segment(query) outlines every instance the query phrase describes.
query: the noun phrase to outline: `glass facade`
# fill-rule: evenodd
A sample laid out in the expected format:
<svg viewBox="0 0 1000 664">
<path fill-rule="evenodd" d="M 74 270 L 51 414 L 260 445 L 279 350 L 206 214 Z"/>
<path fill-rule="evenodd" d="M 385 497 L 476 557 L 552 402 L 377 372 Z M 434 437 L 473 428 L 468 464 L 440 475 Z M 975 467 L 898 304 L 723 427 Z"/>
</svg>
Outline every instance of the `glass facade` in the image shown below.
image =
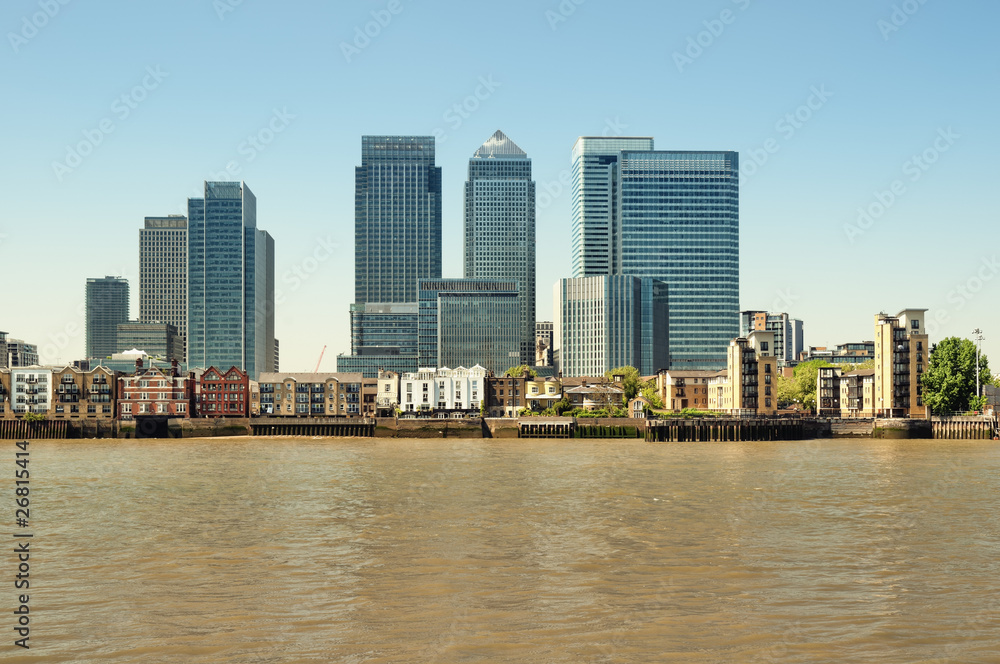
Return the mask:
<svg viewBox="0 0 1000 664">
<path fill-rule="evenodd" d="M 468 179 L 465 185 L 465 232 L 464 243 L 465 277 L 471 279 L 515 280 L 520 286 L 519 300 L 520 364 L 534 365 L 535 361 L 536 260 L 535 251 L 535 184 L 531 178 L 531 161 L 523 151 L 501 131 L 497 132 L 479 148 L 469 162 Z"/>
<path fill-rule="evenodd" d="M 580 137 L 574 146 L 572 157 L 572 176 L 573 180 L 571 237 L 572 273 L 574 277 L 613 275 L 616 256 L 619 211 L 619 181 L 618 170 L 619 154 L 624 150 L 653 150 L 654 142 L 650 137 Z"/>
<path fill-rule="evenodd" d="M 362 163 L 356 170 L 355 251 L 355 304 L 417 302 L 417 279 L 441 277 L 441 169 L 435 166 L 435 141 L 433 137 L 397 136 L 363 136 L 362 141 Z"/>
<path fill-rule="evenodd" d="M 380 370 L 395 372 L 399 374 L 418 371 L 418 359 L 416 353 L 380 354 L 373 349 L 362 349 L 360 353 L 348 355 L 344 354 L 338 355 L 336 365 L 338 373 L 360 373 L 365 378 L 377 378 Z"/>
<path fill-rule="evenodd" d="M 670 287 L 670 360 L 673 370 L 725 368 L 728 344 L 739 333 L 739 173 L 738 154 L 733 152 L 623 151 L 619 159 L 620 228 L 614 273 L 659 279 Z"/>
<path fill-rule="evenodd" d="M 357 354 L 360 349 L 368 347 L 388 347 L 397 349 L 397 353 L 417 355 L 417 339 L 418 305 L 414 303 L 386 304 L 368 303 L 368 304 L 351 304 L 351 335 L 352 353 Z"/>
<path fill-rule="evenodd" d="M 117 325 L 129 322 L 129 285 L 127 280 L 117 277 L 108 276 L 104 278 L 89 278 L 86 283 L 86 357 L 99 359 L 108 357 L 117 352 Z"/>
<path fill-rule="evenodd" d="M 652 375 L 669 366 L 669 325 L 668 286 L 659 280 L 618 275 L 564 279 L 555 285 L 554 299 L 556 318 L 553 337 L 557 369 L 564 377 L 599 376 L 618 366 L 635 366 L 642 375 Z"/>
<path fill-rule="evenodd" d="M 472 367 L 478 364 L 495 372 L 502 372 L 511 367 L 521 364 L 521 347 L 522 343 L 520 290 L 517 282 L 485 279 L 444 279 L 440 280 L 422 280 L 419 284 L 419 316 L 418 361 L 420 367 Z"/>
<path fill-rule="evenodd" d="M 242 369 L 255 381 L 260 372 L 272 369 L 275 343 L 273 337 L 274 295 L 274 244 L 269 234 L 256 228 L 256 199 L 245 183 L 225 182 L 205 182 L 205 198 L 188 200 L 188 365 L 192 367 L 235 366 Z"/>
</svg>

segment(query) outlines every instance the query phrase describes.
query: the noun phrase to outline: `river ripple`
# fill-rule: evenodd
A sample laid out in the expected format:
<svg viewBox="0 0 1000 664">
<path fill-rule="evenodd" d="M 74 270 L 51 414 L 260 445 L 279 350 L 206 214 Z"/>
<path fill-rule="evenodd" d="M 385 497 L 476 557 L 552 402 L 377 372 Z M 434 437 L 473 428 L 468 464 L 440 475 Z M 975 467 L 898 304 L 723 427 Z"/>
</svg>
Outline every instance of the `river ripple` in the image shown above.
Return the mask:
<svg viewBox="0 0 1000 664">
<path fill-rule="evenodd" d="M 39 441 L 31 444 L 32 494 L 31 651 L 2 646 L 5 662 L 197 663 L 346 662 L 1000 662 L 1000 445 L 976 441 L 817 441 L 745 444 L 648 444 L 636 441 L 216 440 L 174 441 Z M 15 592 L 4 581 L 3 607 L 13 602 Z"/>
</svg>

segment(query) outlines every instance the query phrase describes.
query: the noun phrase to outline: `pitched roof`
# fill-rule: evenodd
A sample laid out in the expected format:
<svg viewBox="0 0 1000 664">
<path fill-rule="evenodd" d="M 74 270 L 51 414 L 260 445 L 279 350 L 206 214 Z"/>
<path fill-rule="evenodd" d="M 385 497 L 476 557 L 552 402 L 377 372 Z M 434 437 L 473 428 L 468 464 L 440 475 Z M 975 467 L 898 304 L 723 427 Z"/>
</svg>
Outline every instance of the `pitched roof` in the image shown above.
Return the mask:
<svg viewBox="0 0 1000 664">
<path fill-rule="evenodd" d="M 520 148 L 499 129 L 474 153 L 474 158 L 527 158 L 526 153 Z"/>
</svg>

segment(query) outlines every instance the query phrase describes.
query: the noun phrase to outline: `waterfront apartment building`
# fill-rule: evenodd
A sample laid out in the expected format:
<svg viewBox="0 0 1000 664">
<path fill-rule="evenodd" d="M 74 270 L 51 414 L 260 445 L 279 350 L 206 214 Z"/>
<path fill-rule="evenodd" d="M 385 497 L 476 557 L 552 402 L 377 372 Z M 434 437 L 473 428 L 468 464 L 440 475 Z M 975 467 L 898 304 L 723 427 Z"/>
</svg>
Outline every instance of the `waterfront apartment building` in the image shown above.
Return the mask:
<svg viewBox="0 0 1000 664">
<path fill-rule="evenodd" d="M 6 418 L 20 417 L 28 413 L 40 414 L 44 415 L 48 413 L 53 400 L 52 371 L 46 368 L 34 366 L 32 367 L 14 367 L 0 370 L 0 415 Z"/>
<path fill-rule="evenodd" d="M 433 413 L 438 417 L 478 417 L 486 391 L 487 370 L 483 366 L 476 365 L 469 368 L 460 366 L 454 369 L 446 367 L 438 369 L 423 368 L 415 372 L 401 375 L 399 385 L 400 408 L 404 413 Z"/>
<path fill-rule="evenodd" d="M 669 355 L 668 296 L 666 284 L 658 280 L 620 275 L 563 279 L 556 283 L 554 290 L 553 355 L 557 371 L 567 377 L 601 375 L 618 366 L 635 366 L 642 375 L 652 375 L 670 366 Z"/>
<path fill-rule="evenodd" d="M 793 366 L 798 363 L 800 355 L 804 349 L 803 321 L 797 319 L 793 319 L 786 313 L 776 313 L 754 310 L 740 312 L 740 337 L 746 337 L 752 330 L 765 330 L 774 332 L 774 352 L 780 367 Z"/>
<path fill-rule="evenodd" d="M 143 350 L 151 357 L 158 358 L 169 363 L 172 359 L 184 363 L 184 354 L 183 339 L 180 335 L 177 327 L 169 323 L 146 323 L 132 321 L 117 325 L 117 354 L 135 349 Z"/>
<path fill-rule="evenodd" d="M 376 387 L 376 415 L 383 417 L 393 416 L 399 406 L 399 396 L 400 374 L 392 371 L 380 370 L 378 373 Z"/>
<path fill-rule="evenodd" d="M 272 371 L 276 348 L 274 333 L 274 243 L 268 232 L 257 229 L 256 198 L 244 182 L 204 182 L 204 198 L 188 199 L 188 265 L 187 362 L 189 367 L 239 366 L 254 378 L 262 372 Z"/>
<path fill-rule="evenodd" d="M 182 215 L 171 215 L 166 217 L 146 217 L 140 233 L 139 302 L 139 323 L 149 324 L 158 323 L 167 323 L 176 327 L 181 353 L 176 359 L 185 362 L 184 351 L 187 329 L 187 272 L 188 268 L 187 251 L 187 218 Z"/>
<path fill-rule="evenodd" d="M 816 404 L 818 417 L 841 417 L 841 399 L 842 395 L 841 386 L 842 370 L 836 367 L 822 367 L 818 370 L 817 379 L 817 397 Z"/>
<path fill-rule="evenodd" d="M 702 410 L 709 410 L 708 396 L 710 379 L 716 376 L 719 372 L 710 370 L 667 370 L 658 372 L 656 376 L 656 387 L 665 409 L 680 411 L 688 408 Z"/>
<path fill-rule="evenodd" d="M 928 413 L 922 397 L 921 377 L 927 365 L 930 350 L 928 336 L 924 326 L 926 309 L 907 309 L 894 316 L 881 313 L 875 315 L 874 407 L 880 417 L 925 417 Z"/>
<path fill-rule="evenodd" d="M 501 373 L 510 367 L 522 364 L 523 329 L 521 323 L 521 307 L 523 303 L 517 281 L 483 278 L 479 279 L 444 279 L 420 280 L 418 288 L 419 319 L 418 328 L 418 362 L 420 366 L 472 366 L 480 364 L 490 371 Z"/>
<path fill-rule="evenodd" d="M 117 344 L 117 325 L 129 322 L 129 285 L 127 280 L 120 277 L 107 276 L 103 278 L 88 278 L 86 284 L 85 332 L 86 358 L 104 359 L 119 351 Z"/>
<path fill-rule="evenodd" d="M 83 371 L 71 366 L 52 371 L 53 400 L 49 415 L 56 419 L 83 419 L 112 420 L 116 419 L 117 383 L 114 371 L 100 366 L 88 371 Z"/>
<path fill-rule="evenodd" d="M 736 415 L 750 414 L 759 415 L 774 415 L 777 410 L 777 359 L 773 354 L 773 332 L 754 330 L 746 337 L 741 337 L 731 340 L 727 355 L 727 369 L 709 380 L 709 409 Z"/>
<path fill-rule="evenodd" d="M 250 413 L 250 383 L 248 374 L 234 366 L 226 370 L 210 367 L 200 374 L 196 391 L 195 412 L 196 417 L 230 417 L 247 418 Z"/>
<path fill-rule="evenodd" d="M 527 371 L 520 376 L 488 375 L 485 380 L 485 412 L 488 417 L 517 417 L 521 410 L 528 406 L 528 382 L 533 380 Z"/>
<path fill-rule="evenodd" d="M 251 403 L 251 409 L 258 410 L 262 416 L 301 417 L 359 417 L 362 413 L 362 396 L 363 376 L 359 373 L 281 373 L 274 372 L 261 374 L 259 382 L 259 404 Z"/>
<path fill-rule="evenodd" d="M 516 283 L 519 309 L 517 323 L 520 334 L 520 358 L 512 365 L 535 363 L 536 268 L 535 230 L 536 218 L 536 185 L 532 179 L 531 162 L 526 153 L 502 132 L 498 131 L 478 149 L 470 160 L 464 198 L 464 274 L 466 278 Z"/>
<path fill-rule="evenodd" d="M 193 410 L 195 390 L 195 377 L 190 373 L 182 375 L 175 361 L 169 369 L 165 368 L 144 366 L 142 360 L 136 362 L 135 374 L 131 376 L 118 376 L 118 419 L 124 421 L 131 421 L 138 417 L 151 416 L 186 419 L 191 417 Z"/>
</svg>

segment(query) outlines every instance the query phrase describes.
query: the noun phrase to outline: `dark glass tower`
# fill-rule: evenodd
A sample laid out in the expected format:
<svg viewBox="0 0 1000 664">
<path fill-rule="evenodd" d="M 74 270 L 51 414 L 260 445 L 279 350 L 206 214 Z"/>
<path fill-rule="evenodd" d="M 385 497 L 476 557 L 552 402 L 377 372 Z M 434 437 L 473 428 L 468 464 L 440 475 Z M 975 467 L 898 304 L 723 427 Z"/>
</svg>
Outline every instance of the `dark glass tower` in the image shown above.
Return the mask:
<svg viewBox="0 0 1000 664">
<path fill-rule="evenodd" d="M 261 372 L 273 371 L 274 347 L 274 242 L 269 234 L 256 228 L 256 199 L 245 183 L 227 182 L 205 182 L 205 198 L 188 200 L 188 367 L 235 366 L 242 368 L 255 380 Z"/>
<path fill-rule="evenodd" d="M 535 360 L 536 258 L 535 248 L 536 202 L 535 182 L 531 179 L 531 162 L 526 153 L 499 130 L 479 148 L 469 162 L 468 180 L 465 186 L 465 236 L 464 240 L 465 278 L 470 279 L 504 280 L 516 284 L 518 296 L 517 336 L 519 340 L 519 364 L 533 365 Z"/>
<path fill-rule="evenodd" d="M 355 262 L 355 304 L 378 303 L 417 303 L 417 280 L 441 277 L 441 169 L 435 166 L 435 141 L 433 137 L 393 136 L 363 136 L 362 141 L 362 164 L 356 168 Z"/>
<path fill-rule="evenodd" d="M 117 343 L 117 325 L 129 322 L 129 285 L 127 280 L 119 277 L 108 276 L 104 278 L 89 278 L 86 284 L 86 358 L 104 359 L 118 352 Z"/>
</svg>

